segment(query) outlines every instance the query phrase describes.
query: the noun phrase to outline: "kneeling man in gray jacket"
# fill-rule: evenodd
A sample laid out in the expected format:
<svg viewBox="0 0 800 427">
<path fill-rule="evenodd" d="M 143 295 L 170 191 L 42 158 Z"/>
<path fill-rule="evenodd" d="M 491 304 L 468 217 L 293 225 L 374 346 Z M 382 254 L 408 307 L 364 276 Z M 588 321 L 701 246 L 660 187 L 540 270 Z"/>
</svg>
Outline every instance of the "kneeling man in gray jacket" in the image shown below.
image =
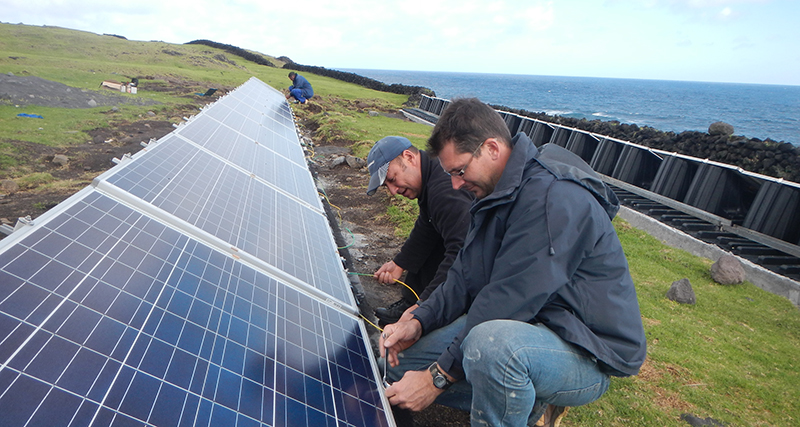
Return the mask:
<svg viewBox="0 0 800 427">
<path fill-rule="evenodd" d="M 533 425 L 547 410 L 552 419 L 543 421 L 552 426 L 566 407 L 583 405 L 600 398 L 609 386 L 609 376 L 628 376 L 637 374 L 646 356 L 646 342 L 636 294 L 623 251 L 611 221 L 620 207 L 617 197 L 578 155 L 552 144 L 538 148 L 522 132 L 512 138 L 500 114 L 476 99 L 459 99 L 451 103 L 437 123 L 428 142 L 428 153 L 438 158 L 454 187 L 471 191 L 477 197 L 471 208 L 472 221 L 466 239 L 443 284 L 413 311 L 413 318 L 386 326 L 378 347 L 391 366 L 389 374 L 395 382 L 385 390 L 390 404 L 418 412 L 436 402 L 470 411 L 473 425 L 512 426 Z"/>
</svg>

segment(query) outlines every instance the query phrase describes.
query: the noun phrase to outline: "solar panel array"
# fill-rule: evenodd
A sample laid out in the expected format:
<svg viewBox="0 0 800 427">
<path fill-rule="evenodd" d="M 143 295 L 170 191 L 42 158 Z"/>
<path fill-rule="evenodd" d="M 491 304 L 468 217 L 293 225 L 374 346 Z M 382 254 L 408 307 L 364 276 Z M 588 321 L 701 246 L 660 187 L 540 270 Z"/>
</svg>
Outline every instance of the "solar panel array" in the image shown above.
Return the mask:
<svg viewBox="0 0 800 427">
<path fill-rule="evenodd" d="M 390 426 L 394 423 L 380 387 L 374 357 L 312 179 L 306 165 L 290 109 L 282 94 L 254 77 L 171 133 L 97 178 L 91 185 L 0 242 L 0 426 Z"/>
</svg>

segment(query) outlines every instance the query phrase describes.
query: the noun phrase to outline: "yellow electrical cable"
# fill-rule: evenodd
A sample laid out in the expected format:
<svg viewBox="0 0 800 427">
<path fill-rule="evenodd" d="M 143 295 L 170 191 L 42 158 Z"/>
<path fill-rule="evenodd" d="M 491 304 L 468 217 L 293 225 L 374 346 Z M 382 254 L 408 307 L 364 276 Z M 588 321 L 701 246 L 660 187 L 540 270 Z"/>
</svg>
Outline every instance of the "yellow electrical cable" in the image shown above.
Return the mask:
<svg viewBox="0 0 800 427">
<path fill-rule="evenodd" d="M 408 285 L 397 279 L 394 279 L 395 282 L 399 283 L 404 286 L 413 293 L 416 299 L 418 300 L 420 299 L 417 293 Z"/>
<path fill-rule="evenodd" d="M 372 326 L 379 330 L 379 331 L 383 332 L 383 329 L 373 323 L 363 315 L 360 314 L 361 319 L 362 318 L 368 323 Z"/>
<path fill-rule="evenodd" d="M 343 218 L 341 214 L 341 208 L 333 204 L 325 193 L 321 192 L 318 191 L 318 194 L 324 197 L 328 204 L 332 207 L 337 209 L 337 213 L 341 222 L 343 222 Z"/>
</svg>

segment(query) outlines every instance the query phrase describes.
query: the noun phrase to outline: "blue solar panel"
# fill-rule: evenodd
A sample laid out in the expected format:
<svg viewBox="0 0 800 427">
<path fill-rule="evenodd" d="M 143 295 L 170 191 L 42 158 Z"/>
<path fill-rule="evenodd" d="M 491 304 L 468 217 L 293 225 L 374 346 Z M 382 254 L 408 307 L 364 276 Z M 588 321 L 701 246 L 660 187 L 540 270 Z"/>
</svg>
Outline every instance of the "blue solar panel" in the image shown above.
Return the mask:
<svg viewBox="0 0 800 427">
<path fill-rule="evenodd" d="M 176 133 L 216 153 L 227 152 L 237 141 L 237 136 L 247 142 L 251 141 L 276 153 L 296 164 L 305 167 L 305 161 L 296 132 L 292 116 L 284 97 L 268 86 L 250 81 L 247 91 L 237 91 L 208 108 L 202 123 L 182 127 Z"/>
<path fill-rule="evenodd" d="M 394 424 L 380 386 L 373 356 L 329 228 L 306 163 L 284 95 L 253 78 L 166 137 L 96 179 L 95 183 L 0 242 L 0 425 L 19 426 L 389 426 Z"/>
<path fill-rule="evenodd" d="M 182 139 L 176 138 L 160 145 L 140 158 L 104 176 L 107 182 L 247 252 L 348 305 L 355 305 L 341 266 L 341 262 L 326 219 L 322 213 L 300 203 L 286 192 L 281 192 L 251 177 Z M 313 197 L 318 202 L 315 191 Z"/>
<path fill-rule="evenodd" d="M 205 425 L 323 425 L 381 426 L 389 423 L 372 364 L 368 342 L 357 319 L 251 267 L 94 190 L 0 254 L 0 411 L 4 425 L 155 425 L 160 426 Z"/>
</svg>

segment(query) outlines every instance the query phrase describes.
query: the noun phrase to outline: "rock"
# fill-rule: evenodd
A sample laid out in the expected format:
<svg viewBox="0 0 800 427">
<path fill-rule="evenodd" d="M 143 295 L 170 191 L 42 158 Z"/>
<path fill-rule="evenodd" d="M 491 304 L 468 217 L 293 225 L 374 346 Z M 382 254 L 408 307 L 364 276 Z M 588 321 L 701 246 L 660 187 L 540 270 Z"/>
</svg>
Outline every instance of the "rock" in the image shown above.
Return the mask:
<svg viewBox="0 0 800 427">
<path fill-rule="evenodd" d="M 734 133 L 734 127 L 727 123 L 719 121 L 721 122 L 715 122 L 710 125 L 708 131 L 709 135 L 720 135 L 729 136 Z"/>
<path fill-rule="evenodd" d="M 692 414 L 684 413 L 679 417 L 690 425 L 696 427 L 705 426 L 726 427 L 725 425 L 718 421 L 710 417 L 702 419 Z"/>
<path fill-rule="evenodd" d="M 715 282 L 725 285 L 741 284 L 745 281 L 746 275 L 740 261 L 735 257 L 731 255 L 723 255 L 719 260 L 712 265 L 710 270 L 712 278 Z"/>
<path fill-rule="evenodd" d="M 14 180 L 10 179 L 5 179 L 1 181 L 0 182 L 0 188 L 2 188 L 2 191 L 9 194 L 13 194 L 19 190 L 19 186 L 18 185 Z"/>
<path fill-rule="evenodd" d="M 55 164 L 59 166 L 64 166 L 68 164 L 69 163 L 69 159 L 66 155 L 60 154 L 56 155 L 55 155 L 52 161 Z"/>
<path fill-rule="evenodd" d="M 368 113 L 370 117 L 375 117 L 379 116 L 379 113 L 375 111 L 369 111 Z"/>
<path fill-rule="evenodd" d="M 89 106 L 90 107 L 96 107 L 98 105 L 96 101 L 94 99 L 90 99 L 87 103 Z"/>
<path fill-rule="evenodd" d="M 359 169 L 365 166 L 366 162 L 364 160 L 354 156 L 348 155 L 345 158 L 345 159 L 349 167 L 353 169 Z"/>
<path fill-rule="evenodd" d="M 694 305 L 696 302 L 696 297 L 690 282 L 687 278 L 685 278 L 680 280 L 673 282 L 666 295 L 667 298 L 682 304 L 689 304 Z"/>
<path fill-rule="evenodd" d="M 147 114 L 150 117 L 154 117 L 156 114 L 152 111 L 148 111 Z"/>
<path fill-rule="evenodd" d="M 334 168 L 345 163 L 346 161 L 345 157 L 344 156 L 340 156 L 335 158 L 331 161 L 330 168 Z"/>
<path fill-rule="evenodd" d="M 356 105 L 357 108 L 359 109 L 363 109 L 369 107 L 369 104 L 366 103 L 362 101 L 359 101 Z"/>
</svg>

